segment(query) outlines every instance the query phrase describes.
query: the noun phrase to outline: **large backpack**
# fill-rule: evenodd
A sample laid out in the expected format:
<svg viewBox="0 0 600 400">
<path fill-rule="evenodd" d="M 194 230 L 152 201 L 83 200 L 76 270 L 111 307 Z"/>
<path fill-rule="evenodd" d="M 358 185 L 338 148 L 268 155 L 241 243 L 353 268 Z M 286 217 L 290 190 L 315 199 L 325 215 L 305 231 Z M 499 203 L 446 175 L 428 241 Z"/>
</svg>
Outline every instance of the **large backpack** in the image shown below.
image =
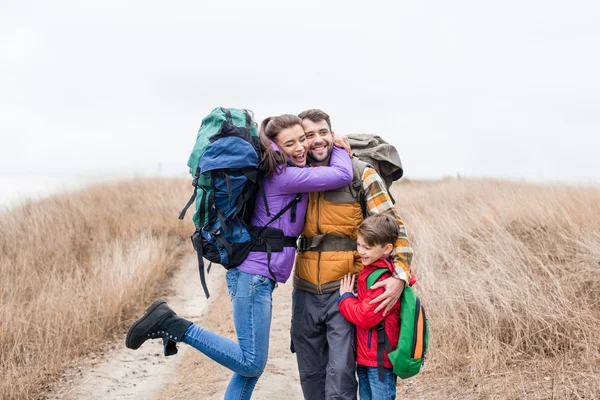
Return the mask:
<svg viewBox="0 0 600 400">
<path fill-rule="evenodd" d="M 203 119 L 196 141 L 188 161 L 188 166 L 193 177 L 194 193 L 180 214 L 179 219 L 183 219 L 188 208 L 195 202 L 196 207 L 192 219 L 196 228 L 191 240 L 197 253 L 200 278 L 207 299 L 209 295 L 205 279 L 203 258 L 222 265 L 228 270 L 242 263 L 250 251 L 265 251 L 269 253 L 279 251 L 286 247 L 295 246 L 296 237 L 285 237 L 280 229 L 268 228 L 269 224 L 278 218 L 289 209 L 295 207 L 301 196 L 298 196 L 278 213 L 263 227 L 250 226 L 255 197 L 262 178 L 259 169 L 261 149 L 257 128 L 249 111 L 237 109 L 217 107 Z M 276 280 L 269 263 L 268 267 L 273 279 Z"/>
<path fill-rule="evenodd" d="M 353 194 L 362 208 L 364 217 L 366 217 L 366 203 L 365 196 L 362 185 L 362 178 L 365 168 L 372 167 L 383 180 L 385 184 L 391 199 L 394 200 L 389 190 L 393 182 L 399 180 L 403 175 L 403 169 L 399 154 L 394 146 L 386 142 L 379 135 L 365 134 L 349 134 L 348 137 L 353 157 L 354 180 L 352 184 Z"/>
<path fill-rule="evenodd" d="M 405 286 L 400 299 L 400 328 L 397 349 L 392 349 L 382 321 L 375 327 L 377 334 L 377 345 L 379 377 L 383 380 L 383 355 L 385 350 L 392 364 L 394 374 L 403 379 L 410 378 L 419 372 L 424 362 L 428 350 L 429 332 L 428 321 L 426 317 L 425 310 L 420 301 L 410 286 Z M 381 268 L 370 273 L 367 279 L 367 290 L 384 274 L 389 273 L 389 269 Z"/>
</svg>

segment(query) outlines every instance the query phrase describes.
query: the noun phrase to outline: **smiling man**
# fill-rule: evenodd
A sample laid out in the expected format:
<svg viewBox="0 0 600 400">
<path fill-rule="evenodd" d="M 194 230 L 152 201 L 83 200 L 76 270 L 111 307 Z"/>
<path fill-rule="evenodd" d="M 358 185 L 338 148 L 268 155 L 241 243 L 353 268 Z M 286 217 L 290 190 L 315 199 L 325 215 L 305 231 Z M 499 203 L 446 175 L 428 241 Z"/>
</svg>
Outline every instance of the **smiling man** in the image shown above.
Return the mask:
<svg viewBox="0 0 600 400">
<path fill-rule="evenodd" d="M 337 303 L 340 279 L 348 273 L 357 274 L 362 268 L 361 258 L 356 249 L 357 228 L 367 216 L 382 213 L 392 214 L 401 226 L 400 235 L 396 242 L 393 256 L 396 268 L 395 276 L 377 284 L 373 287 L 385 287 L 387 291 L 373 301 L 381 303 L 375 312 L 387 312 L 399 298 L 410 275 L 410 263 L 412 256 L 403 222 L 394 207 L 383 180 L 368 164 L 353 157 L 354 181 L 350 185 L 333 191 L 310 193 L 304 228 L 299 243 L 295 266 L 292 314 L 292 345 L 296 352 L 302 388 L 305 399 L 315 400 L 326 399 L 357 399 L 355 339 L 355 327 L 340 314 Z M 329 166 L 334 139 L 329 115 L 320 110 L 313 109 L 299 113 L 309 146 L 308 160 L 312 166 Z M 363 205 L 359 200 L 361 195 L 364 200 Z"/>
</svg>

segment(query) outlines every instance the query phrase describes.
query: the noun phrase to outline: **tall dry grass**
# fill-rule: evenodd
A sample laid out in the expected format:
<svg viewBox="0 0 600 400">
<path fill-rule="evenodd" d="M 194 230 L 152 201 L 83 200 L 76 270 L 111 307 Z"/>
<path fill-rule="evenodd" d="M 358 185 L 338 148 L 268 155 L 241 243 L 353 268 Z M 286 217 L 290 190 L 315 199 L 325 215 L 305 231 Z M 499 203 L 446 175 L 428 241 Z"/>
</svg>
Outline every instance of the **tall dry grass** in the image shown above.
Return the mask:
<svg viewBox="0 0 600 400">
<path fill-rule="evenodd" d="M 178 213 L 190 194 L 189 182 L 159 179 L 142 179 L 134 181 L 102 185 L 29 203 L 0 215 L 0 373 L 0 397 L 8 399 L 38 398 L 47 383 L 56 378 L 69 362 L 89 351 L 124 328 L 126 321 L 131 321 L 132 313 L 161 293 L 171 272 L 185 252 L 190 250 L 189 235 L 192 228 L 189 218 L 185 224 L 177 220 Z"/>
<path fill-rule="evenodd" d="M 544 391 L 537 398 L 592 398 L 600 392 L 600 190 L 596 188 L 536 185 L 487 180 L 449 180 L 435 183 L 410 183 L 396 186 L 393 191 L 397 206 L 406 222 L 415 252 L 414 266 L 419 279 L 416 289 L 426 306 L 431 325 L 432 359 L 428 368 L 433 374 L 450 376 L 465 372 L 478 377 L 521 371 L 524 379 L 508 379 L 497 393 L 514 393 L 513 398 L 534 398 L 534 391 L 528 392 L 535 379 L 563 379 L 562 393 L 554 385 L 551 396 Z M 577 370 L 579 382 L 569 384 L 566 380 Z M 538 368 L 543 369 L 543 377 L 530 375 Z"/>
<path fill-rule="evenodd" d="M 405 220 L 415 252 L 414 266 L 419 278 L 416 289 L 426 305 L 431 325 L 431 357 L 425 370 L 417 379 L 425 387 L 421 398 L 596 398 L 600 388 L 600 190 L 593 188 L 534 185 L 486 180 L 450 180 L 430 183 L 405 183 L 392 189 L 398 208 Z M 122 332 L 133 313 L 156 296 L 185 251 L 191 252 L 188 240 L 192 225 L 175 219 L 190 192 L 186 181 L 145 180 L 96 187 L 31 203 L 0 215 L 0 376 L 0 393 L 7 399 L 37 398 L 44 388 L 71 360 L 84 354 L 116 332 Z"/>
</svg>

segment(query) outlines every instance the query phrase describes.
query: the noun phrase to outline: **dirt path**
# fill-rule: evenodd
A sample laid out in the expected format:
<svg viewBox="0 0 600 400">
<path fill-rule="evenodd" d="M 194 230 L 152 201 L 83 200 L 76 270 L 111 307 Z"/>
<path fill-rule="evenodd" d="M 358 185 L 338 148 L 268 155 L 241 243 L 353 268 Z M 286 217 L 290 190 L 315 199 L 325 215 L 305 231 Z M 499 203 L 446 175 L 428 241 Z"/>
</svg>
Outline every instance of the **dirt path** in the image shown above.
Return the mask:
<svg viewBox="0 0 600 400">
<path fill-rule="evenodd" d="M 99 361 L 93 354 L 85 365 L 69 372 L 63 380 L 65 384 L 46 398 L 53 399 L 156 399 L 162 388 L 177 375 L 178 365 L 185 359 L 185 354 L 194 350 L 180 343 L 178 356 L 164 357 L 162 353 L 162 341 L 154 340 L 147 342 L 139 349 L 135 351 L 125 348 L 124 337 L 112 346 L 112 350 L 106 351 Z M 175 274 L 171 282 L 173 295 L 166 298 L 170 306 L 181 316 L 196 322 L 202 322 L 208 308 L 225 288 L 222 284 L 225 272 L 223 268 L 213 268 L 207 279 L 212 297 L 207 301 L 203 295 L 198 276 L 195 258 L 190 258 Z"/>
<path fill-rule="evenodd" d="M 213 400 L 222 399 L 230 377 L 231 372 L 185 344 L 179 344 L 179 354 L 165 358 L 162 353 L 162 342 L 158 340 L 149 341 L 136 351 L 125 348 L 123 335 L 101 357 L 91 356 L 92 361 L 74 369 L 64 378 L 62 386 L 45 398 L 50 399 L 153 399 L 166 400 L 191 398 Z M 176 273 L 171 283 L 174 295 L 166 299 L 177 313 L 205 328 L 235 340 L 235 332 L 232 319 L 231 304 L 225 283 L 225 270 L 217 265 L 208 276 L 211 297 L 208 301 L 204 298 L 197 274 L 195 259 L 190 258 Z M 291 282 L 277 287 L 273 294 L 273 311 L 268 364 L 257 385 L 252 398 L 257 400 L 302 399 L 295 357 L 289 350 L 289 330 L 291 318 L 291 298 L 292 286 Z M 416 389 L 412 381 L 399 384 L 399 394 Z M 416 390 L 410 397 L 416 399 L 427 398 Z"/>
<path fill-rule="evenodd" d="M 303 398 L 300 386 L 295 356 L 289 351 L 290 338 L 289 331 L 291 319 L 291 295 L 292 287 L 291 281 L 286 284 L 279 284 L 273 293 L 273 317 L 271 328 L 268 363 L 265 370 L 258 382 L 252 398 L 258 400 L 265 400 L 286 399 L 290 400 Z M 186 353 L 176 378 L 166 385 L 158 399 L 164 400 L 179 399 L 198 399 L 215 400 L 222 399 L 231 375 L 230 371 L 209 359 L 201 353 L 196 351 Z M 215 300 L 216 307 L 210 307 L 202 326 L 215 332 L 235 340 L 235 332 L 232 319 L 231 304 L 227 291 L 224 286 Z"/>
</svg>

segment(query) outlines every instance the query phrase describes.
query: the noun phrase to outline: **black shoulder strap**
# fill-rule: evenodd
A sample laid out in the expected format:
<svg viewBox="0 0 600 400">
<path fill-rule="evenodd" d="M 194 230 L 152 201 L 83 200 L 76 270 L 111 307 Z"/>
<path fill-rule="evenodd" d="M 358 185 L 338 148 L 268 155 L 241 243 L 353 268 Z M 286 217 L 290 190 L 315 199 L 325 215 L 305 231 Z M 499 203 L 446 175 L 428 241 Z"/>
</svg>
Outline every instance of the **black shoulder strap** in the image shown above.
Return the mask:
<svg viewBox="0 0 600 400">
<path fill-rule="evenodd" d="M 262 196 L 266 211 L 267 216 L 271 216 L 265 189 L 264 190 L 264 185 L 262 181 L 260 181 L 259 184 L 259 190 Z"/>
<path fill-rule="evenodd" d="M 203 251 L 201 234 L 198 229 L 191 238 L 193 246 L 197 253 L 199 273 L 202 286 L 204 292 L 207 299 L 208 299 L 210 295 L 207 286 L 205 278 L 204 268 Z"/>
<path fill-rule="evenodd" d="M 366 168 L 370 167 L 369 164 L 359 159 L 358 157 L 354 156 L 352 160 L 353 170 L 354 179 L 350 185 L 356 200 L 360 205 L 362 210 L 363 218 L 367 218 L 367 210 L 366 197 L 363 186 L 363 179 L 364 172 Z"/>
<path fill-rule="evenodd" d="M 384 379 L 384 349 L 388 354 L 393 351 L 385 330 L 385 326 L 384 321 L 382 321 L 375 326 L 377 333 L 377 359 L 378 379 L 382 382 Z"/>
<path fill-rule="evenodd" d="M 179 216 L 179 220 L 183 220 L 188 209 L 193 203 L 195 200 L 197 195 L 198 183 L 199 176 L 200 172 L 200 168 L 198 167 L 197 167 L 192 184 L 194 187 L 194 191 L 192 195 L 186 205 L 181 212 Z"/>
<path fill-rule="evenodd" d="M 283 208 L 268 222 L 264 225 L 257 235 L 258 236 L 260 236 L 263 232 L 266 227 L 279 218 L 289 209 L 296 206 L 298 202 L 300 202 L 302 198 L 302 194 L 297 194 L 296 197 Z M 294 220 L 295 218 L 295 211 L 293 214 Z"/>
</svg>

